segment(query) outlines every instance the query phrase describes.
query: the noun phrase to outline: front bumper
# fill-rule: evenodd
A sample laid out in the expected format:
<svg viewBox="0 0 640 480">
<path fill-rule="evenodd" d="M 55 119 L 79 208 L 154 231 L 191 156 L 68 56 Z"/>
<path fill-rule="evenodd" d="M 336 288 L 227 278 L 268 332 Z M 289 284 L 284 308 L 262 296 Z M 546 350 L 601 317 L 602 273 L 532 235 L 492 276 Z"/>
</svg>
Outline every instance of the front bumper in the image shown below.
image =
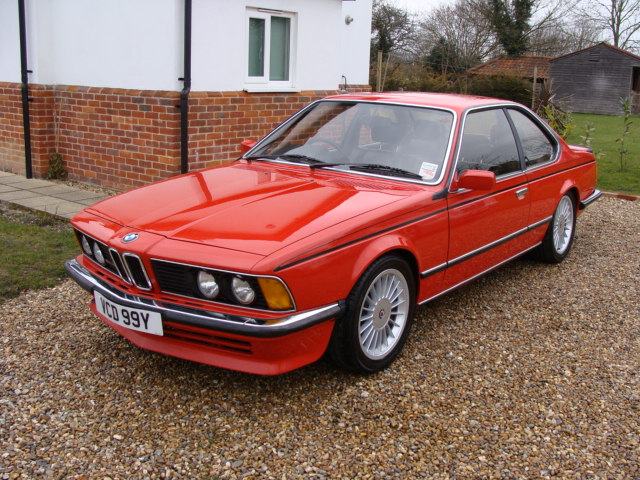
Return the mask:
<svg viewBox="0 0 640 480">
<path fill-rule="evenodd" d="M 285 372 L 317 360 L 324 352 L 329 340 L 335 319 L 342 313 L 343 307 L 340 302 L 312 310 L 265 321 L 257 317 L 234 315 L 185 306 L 126 293 L 96 277 L 77 261 L 73 259 L 65 263 L 65 270 L 82 288 L 91 293 L 96 291 L 111 301 L 125 307 L 161 313 L 163 326 L 169 335 L 158 336 L 127 329 L 108 320 L 98 313 L 93 302 L 92 310 L 109 326 L 140 347 L 193 361 L 251 373 L 264 374 L 276 374 Z"/>
</svg>

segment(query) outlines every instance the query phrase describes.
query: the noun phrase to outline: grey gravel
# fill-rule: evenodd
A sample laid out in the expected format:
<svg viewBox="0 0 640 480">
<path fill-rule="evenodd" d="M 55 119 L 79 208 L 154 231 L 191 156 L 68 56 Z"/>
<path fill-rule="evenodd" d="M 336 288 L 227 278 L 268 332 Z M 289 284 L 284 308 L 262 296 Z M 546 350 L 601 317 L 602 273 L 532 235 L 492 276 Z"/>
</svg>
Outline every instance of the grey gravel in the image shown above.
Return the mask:
<svg viewBox="0 0 640 480">
<path fill-rule="evenodd" d="M 602 198 L 580 217 L 574 250 L 563 264 L 550 266 L 527 259 L 519 260 L 417 311 L 419 317 L 403 355 L 386 371 L 366 377 L 347 374 L 322 361 L 286 375 L 267 378 L 231 372 L 150 353 L 131 345 L 87 312 L 88 295 L 68 280 L 55 288 L 25 294 L 1 305 L 0 372 L 0 479 L 29 478 L 151 479 L 160 478 L 263 479 L 508 478 L 640 478 L 640 241 L 640 203 Z"/>
</svg>

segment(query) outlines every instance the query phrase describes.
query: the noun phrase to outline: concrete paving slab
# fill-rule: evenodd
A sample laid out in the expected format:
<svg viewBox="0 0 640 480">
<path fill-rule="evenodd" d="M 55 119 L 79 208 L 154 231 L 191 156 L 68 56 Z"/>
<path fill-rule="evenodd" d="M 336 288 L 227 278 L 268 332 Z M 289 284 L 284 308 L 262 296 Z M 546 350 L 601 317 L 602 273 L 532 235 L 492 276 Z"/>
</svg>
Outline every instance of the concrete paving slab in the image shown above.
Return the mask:
<svg viewBox="0 0 640 480">
<path fill-rule="evenodd" d="M 44 211 L 55 215 L 62 216 L 71 215 L 66 218 L 71 218 L 83 208 L 83 205 L 73 202 L 66 202 L 56 205 L 45 205 L 43 208 Z"/>
<path fill-rule="evenodd" d="M 0 200 L 12 202 L 25 199 L 38 197 L 39 195 L 34 193 L 27 190 L 15 190 L 10 192 L 0 193 Z"/>
<path fill-rule="evenodd" d="M 19 175 L 8 172 L 0 172 L 0 200 L 36 210 L 44 211 L 61 217 L 70 219 L 82 209 L 110 196 L 100 193 L 55 182 L 37 179 L 26 179 L 23 175 Z"/>
<path fill-rule="evenodd" d="M 14 175 L 6 175 L 1 177 L 0 178 L 0 184 L 16 184 L 27 181 L 25 177 Z"/>
<path fill-rule="evenodd" d="M 92 198 L 80 200 L 78 202 L 85 206 L 90 206 L 104 199 L 109 197 L 95 197 L 93 198 Z"/>
<path fill-rule="evenodd" d="M 14 182 L 10 182 L 11 185 L 17 188 L 28 190 L 46 187 L 51 186 L 51 183 L 44 180 L 31 179 L 29 180 L 19 177 L 20 181 Z M 0 182 L 2 182 L 2 179 L 0 179 Z"/>
<path fill-rule="evenodd" d="M 25 207 L 38 209 L 42 210 L 44 206 L 51 205 L 59 205 L 65 202 L 64 201 L 53 197 L 45 196 L 37 196 L 35 197 L 27 198 L 23 199 L 15 200 L 13 202 Z"/>
<path fill-rule="evenodd" d="M 4 184 L 0 184 L 0 193 L 4 193 L 14 191 L 16 191 L 20 189 L 18 189 L 10 184 L 6 185 Z"/>
<path fill-rule="evenodd" d="M 54 185 L 48 184 L 47 186 L 30 188 L 31 191 L 36 192 L 42 195 L 46 195 L 59 197 L 59 196 L 76 192 L 76 190 L 70 187 L 59 185 Z"/>
<path fill-rule="evenodd" d="M 83 200 L 98 199 L 107 198 L 104 196 L 96 193 L 96 192 L 80 190 L 74 190 L 73 192 L 61 194 L 53 194 L 51 195 L 68 201 L 78 202 Z"/>
</svg>

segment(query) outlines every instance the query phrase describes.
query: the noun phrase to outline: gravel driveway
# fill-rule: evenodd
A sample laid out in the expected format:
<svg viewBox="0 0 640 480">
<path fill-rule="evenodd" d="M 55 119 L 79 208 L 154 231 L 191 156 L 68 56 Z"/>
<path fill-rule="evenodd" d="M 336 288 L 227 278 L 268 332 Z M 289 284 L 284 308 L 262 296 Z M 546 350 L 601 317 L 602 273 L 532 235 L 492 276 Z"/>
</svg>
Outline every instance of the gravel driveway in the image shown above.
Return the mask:
<svg viewBox="0 0 640 480">
<path fill-rule="evenodd" d="M 338 479 L 431 478 L 640 478 L 640 203 L 601 198 L 580 217 L 574 250 L 562 265 L 543 265 L 527 259 L 519 260 L 421 309 L 404 354 L 386 371 L 370 376 L 356 376 L 337 371 L 325 361 L 279 377 L 267 378 L 231 372 L 150 353 L 131 345 L 87 312 L 88 295 L 68 281 L 53 289 L 28 293 L 1 306 L 0 370 L 0 478 L 212 478 Z"/>
</svg>

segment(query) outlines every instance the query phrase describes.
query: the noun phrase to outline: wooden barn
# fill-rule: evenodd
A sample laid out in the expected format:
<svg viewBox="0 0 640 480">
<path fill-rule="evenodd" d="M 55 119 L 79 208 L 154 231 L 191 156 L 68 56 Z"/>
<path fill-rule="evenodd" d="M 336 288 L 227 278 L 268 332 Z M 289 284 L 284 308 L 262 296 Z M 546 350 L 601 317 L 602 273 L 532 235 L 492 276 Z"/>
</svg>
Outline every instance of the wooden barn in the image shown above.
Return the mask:
<svg viewBox="0 0 640 480">
<path fill-rule="evenodd" d="M 603 43 L 550 60 L 550 77 L 553 83 L 553 88 L 558 96 L 570 111 L 582 113 L 612 114 L 617 115 L 623 113 L 620 99 L 631 98 L 634 113 L 638 113 L 640 109 L 640 57 L 622 49 Z"/>
</svg>

